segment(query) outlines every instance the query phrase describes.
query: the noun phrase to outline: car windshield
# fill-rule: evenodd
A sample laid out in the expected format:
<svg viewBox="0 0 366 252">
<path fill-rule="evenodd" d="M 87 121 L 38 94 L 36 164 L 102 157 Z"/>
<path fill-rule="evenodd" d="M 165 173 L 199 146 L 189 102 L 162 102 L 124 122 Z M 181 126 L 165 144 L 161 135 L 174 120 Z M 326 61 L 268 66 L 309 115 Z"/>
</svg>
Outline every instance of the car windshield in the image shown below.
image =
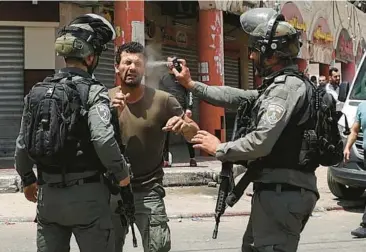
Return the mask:
<svg viewBox="0 0 366 252">
<path fill-rule="evenodd" d="M 366 100 L 366 60 L 363 60 L 361 68 L 358 72 L 358 75 L 353 86 L 349 99 L 354 100 Z"/>
</svg>

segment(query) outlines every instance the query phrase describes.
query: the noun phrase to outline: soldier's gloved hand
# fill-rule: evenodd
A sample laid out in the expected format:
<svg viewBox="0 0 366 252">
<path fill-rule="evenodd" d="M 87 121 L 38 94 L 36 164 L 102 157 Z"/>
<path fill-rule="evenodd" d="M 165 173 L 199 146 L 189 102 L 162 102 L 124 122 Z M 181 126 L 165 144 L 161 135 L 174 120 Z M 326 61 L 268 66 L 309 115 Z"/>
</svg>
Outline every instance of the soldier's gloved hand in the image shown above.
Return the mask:
<svg viewBox="0 0 366 252">
<path fill-rule="evenodd" d="M 194 84 L 194 82 L 191 77 L 189 69 L 186 65 L 186 61 L 183 59 L 178 59 L 178 60 L 181 64 L 182 70 L 183 71 L 179 72 L 174 68 L 171 66 L 170 65 L 171 69 L 179 83 L 187 89 L 189 89 L 193 88 Z"/>
<path fill-rule="evenodd" d="M 37 201 L 38 187 L 37 183 L 34 183 L 30 185 L 23 188 L 24 194 L 27 200 L 36 203 Z"/>
<path fill-rule="evenodd" d="M 130 183 L 130 176 L 127 177 L 119 182 L 119 186 L 123 187 L 129 185 Z"/>
<path fill-rule="evenodd" d="M 117 92 L 115 97 L 112 101 L 112 106 L 118 108 L 119 112 L 122 112 L 126 105 L 128 97 L 130 96 L 130 93 L 124 94 L 120 91 L 118 92 Z"/>
</svg>

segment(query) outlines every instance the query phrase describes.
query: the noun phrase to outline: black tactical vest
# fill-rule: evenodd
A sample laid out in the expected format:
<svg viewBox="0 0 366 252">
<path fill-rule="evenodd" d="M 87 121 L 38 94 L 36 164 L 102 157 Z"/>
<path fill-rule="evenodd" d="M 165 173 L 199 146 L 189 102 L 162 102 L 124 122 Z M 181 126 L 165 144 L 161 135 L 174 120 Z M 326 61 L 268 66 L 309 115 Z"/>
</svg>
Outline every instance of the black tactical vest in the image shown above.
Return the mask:
<svg viewBox="0 0 366 252">
<path fill-rule="evenodd" d="M 306 84 L 307 93 L 303 106 L 294 114 L 293 114 L 291 119 L 281 134 L 269 155 L 249 162 L 249 167 L 268 168 L 284 168 L 301 170 L 305 172 L 313 172 L 318 166 L 315 160 L 304 160 L 304 157 L 308 157 L 307 150 L 303 151 L 304 147 L 309 147 L 308 140 L 309 137 L 306 133 L 308 129 L 313 129 L 315 124 L 314 117 L 310 114 L 308 119 L 300 125 L 298 125 L 301 120 L 305 115 L 305 113 L 311 104 L 312 88 Z M 249 105 L 246 113 L 250 113 L 250 119 L 243 131 L 247 134 L 255 129 L 259 122 L 258 112 L 261 105 L 258 98 L 250 107 Z M 274 78 L 280 75 L 286 74 L 286 72 L 281 72 L 263 84 L 259 91 L 259 95 L 262 95 L 266 88 L 273 83 Z M 292 75 L 299 76 L 298 74 L 291 72 L 287 74 Z"/>
</svg>

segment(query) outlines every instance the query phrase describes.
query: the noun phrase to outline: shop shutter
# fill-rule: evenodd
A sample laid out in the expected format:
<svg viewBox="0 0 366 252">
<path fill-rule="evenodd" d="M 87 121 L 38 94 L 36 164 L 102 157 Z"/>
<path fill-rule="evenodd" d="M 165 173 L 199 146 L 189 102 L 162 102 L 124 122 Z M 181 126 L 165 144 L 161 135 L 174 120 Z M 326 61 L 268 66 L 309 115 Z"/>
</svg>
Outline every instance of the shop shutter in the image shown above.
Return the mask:
<svg viewBox="0 0 366 252">
<path fill-rule="evenodd" d="M 236 88 L 240 88 L 240 58 L 238 57 L 226 56 L 224 58 L 224 85 Z M 231 109 L 225 108 L 225 113 L 226 135 L 226 139 L 228 142 L 231 138 L 234 126 L 235 118 L 237 110 L 235 109 Z"/>
<path fill-rule="evenodd" d="M 98 65 L 95 71 L 94 70 L 94 74 L 97 80 L 98 80 L 108 88 L 113 88 L 115 85 L 115 80 L 114 59 L 115 59 L 114 52 L 114 42 L 112 41 L 107 44 L 107 50 L 102 52 L 102 55 L 100 56 Z"/>
<path fill-rule="evenodd" d="M 248 76 L 248 89 L 255 89 L 255 88 L 254 81 L 255 83 L 254 75 L 254 71 L 253 62 L 254 61 L 250 60 L 248 62 L 248 72 L 247 70 Z"/>
<path fill-rule="evenodd" d="M 14 157 L 15 141 L 19 133 L 23 107 L 24 91 L 24 31 L 23 27 L 0 27 L 0 158 L 9 157 Z"/>
<path fill-rule="evenodd" d="M 162 45 L 162 53 L 163 59 L 161 60 L 166 60 L 166 58 L 170 56 L 170 57 L 174 56 L 185 59 L 190 70 L 191 75 L 193 80 L 198 80 L 198 54 L 196 48 L 191 48 L 193 47 L 187 48 L 179 47 L 164 45 Z M 199 123 L 199 100 L 197 97 L 193 96 L 193 118 L 192 118 L 195 122 Z M 184 138 L 173 135 L 170 142 L 173 143 L 180 143 L 184 142 Z"/>
</svg>

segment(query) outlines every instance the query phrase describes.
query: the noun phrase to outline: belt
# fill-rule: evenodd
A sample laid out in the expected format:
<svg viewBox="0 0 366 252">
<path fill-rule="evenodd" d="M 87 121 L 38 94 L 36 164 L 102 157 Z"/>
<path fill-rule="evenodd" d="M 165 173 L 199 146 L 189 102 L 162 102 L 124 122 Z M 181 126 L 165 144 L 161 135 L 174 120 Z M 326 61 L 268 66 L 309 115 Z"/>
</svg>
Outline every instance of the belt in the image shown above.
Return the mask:
<svg viewBox="0 0 366 252">
<path fill-rule="evenodd" d="M 48 183 L 46 184 L 50 187 L 59 188 L 64 188 L 73 186 L 78 185 L 86 184 L 91 183 L 100 183 L 103 181 L 101 177 L 101 174 L 98 173 L 94 175 L 89 177 L 84 178 L 71 181 L 70 181 L 66 183 L 65 184 L 61 182 L 55 183 Z"/>
<path fill-rule="evenodd" d="M 304 188 L 288 184 L 274 183 L 254 183 L 254 190 L 257 191 L 279 191 L 277 192 L 286 191 L 304 191 Z"/>
</svg>

